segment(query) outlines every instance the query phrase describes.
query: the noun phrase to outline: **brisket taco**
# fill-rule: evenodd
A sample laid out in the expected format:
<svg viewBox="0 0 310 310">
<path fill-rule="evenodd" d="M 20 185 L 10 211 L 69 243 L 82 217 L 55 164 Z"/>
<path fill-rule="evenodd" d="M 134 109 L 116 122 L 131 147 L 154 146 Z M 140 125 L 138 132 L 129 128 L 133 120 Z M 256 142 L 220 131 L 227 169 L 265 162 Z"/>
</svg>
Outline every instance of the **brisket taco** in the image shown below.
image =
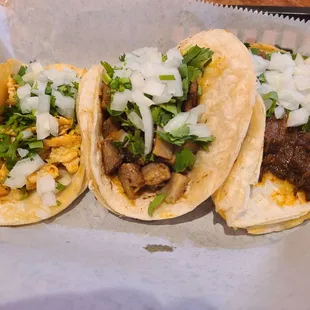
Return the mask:
<svg viewBox="0 0 310 310">
<path fill-rule="evenodd" d="M 15 60 L 11 59 L 0 65 L 0 213 L 0 225 L 19 225 L 37 222 L 50 217 L 60 212 L 70 205 L 86 188 L 85 168 L 81 156 L 81 137 L 79 127 L 76 120 L 76 102 L 80 79 L 86 70 L 78 69 L 68 65 L 56 64 L 43 68 L 39 62 L 24 65 Z"/>
<path fill-rule="evenodd" d="M 236 228 L 246 228 L 250 234 L 258 234 L 278 231 L 296 226 L 310 217 L 310 123 L 309 119 L 310 111 L 310 62 L 307 57 L 274 47 L 261 44 L 247 45 L 252 54 L 257 78 L 257 89 L 262 98 L 257 100 L 249 130 L 241 151 L 227 180 L 213 196 L 216 209 L 226 220 L 229 226 Z"/>
<path fill-rule="evenodd" d="M 238 154 L 249 124 L 255 100 L 255 78 L 251 56 L 244 45 L 232 34 L 223 30 L 213 30 L 202 32 L 181 42 L 177 48 L 171 49 L 163 55 L 157 48 L 142 48 L 119 57 L 120 61 L 113 66 L 105 62 L 90 69 L 81 82 L 81 98 L 79 108 L 80 121 L 83 137 L 89 182 L 89 186 L 103 206 L 115 213 L 142 220 L 158 220 L 176 217 L 191 211 L 208 198 L 225 180 Z"/>
</svg>

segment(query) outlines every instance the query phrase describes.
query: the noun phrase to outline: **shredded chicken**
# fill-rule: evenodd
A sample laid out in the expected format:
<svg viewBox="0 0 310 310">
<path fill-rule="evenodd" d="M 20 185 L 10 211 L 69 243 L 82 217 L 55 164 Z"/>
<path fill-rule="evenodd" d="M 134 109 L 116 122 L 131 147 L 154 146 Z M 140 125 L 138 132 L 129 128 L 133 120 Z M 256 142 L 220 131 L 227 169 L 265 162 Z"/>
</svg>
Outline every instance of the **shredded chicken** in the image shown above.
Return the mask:
<svg viewBox="0 0 310 310">
<path fill-rule="evenodd" d="M 46 164 L 39 170 L 33 173 L 26 178 L 26 189 L 28 190 L 32 190 L 36 189 L 36 186 L 38 174 L 41 176 L 47 175 L 48 174 L 52 176 L 55 179 L 59 176 L 59 172 L 57 167 L 55 165 L 47 164 Z"/>
<path fill-rule="evenodd" d="M 8 97 L 8 101 L 7 101 L 9 105 L 15 105 L 16 103 L 16 101 L 14 97 L 19 86 L 14 80 L 11 76 L 9 76 L 7 84 L 8 92 L 9 96 Z"/>
<path fill-rule="evenodd" d="M 77 158 L 72 161 L 68 163 L 63 163 L 63 164 L 66 168 L 69 173 L 73 174 L 77 172 L 79 168 L 80 159 L 79 157 Z"/>
<path fill-rule="evenodd" d="M 57 135 L 61 136 L 67 134 L 67 132 L 71 129 L 73 124 L 73 120 L 72 119 L 68 119 L 61 116 L 57 116 L 56 118 L 59 126 L 59 134 Z"/>
<path fill-rule="evenodd" d="M 66 163 L 70 163 L 74 160 L 80 156 L 79 148 L 78 146 L 72 147 L 68 147 L 60 146 L 62 147 L 52 148 L 51 151 L 49 158 L 48 157 L 47 162 L 51 163 L 59 163 L 63 164 Z"/>
<path fill-rule="evenodd" d="M 5 164 L 2 164 L 0 171 L 0 182 L 4 182 L 7 177 L 9 173 L 9 172 Z"/>
<path fill-rule="evenodd" d="M 69 134 L 66 134 L 62 136 L 55 137 L 48 139 L 44 140 L 44 145 L 52 148 L 66 146 L 66 147 L 77 146 L 79 147 L 81 143 L 81 136 L 77 135 L 73 132 L 74 133 L 70 132 Z"/>
<path fill-rule="evenodd" d="M 10 191 L 11 190 L 7 187 L 1 184 L 0 185 L 0 197 L 3 197 L 8 195 Z"/>
</svg>

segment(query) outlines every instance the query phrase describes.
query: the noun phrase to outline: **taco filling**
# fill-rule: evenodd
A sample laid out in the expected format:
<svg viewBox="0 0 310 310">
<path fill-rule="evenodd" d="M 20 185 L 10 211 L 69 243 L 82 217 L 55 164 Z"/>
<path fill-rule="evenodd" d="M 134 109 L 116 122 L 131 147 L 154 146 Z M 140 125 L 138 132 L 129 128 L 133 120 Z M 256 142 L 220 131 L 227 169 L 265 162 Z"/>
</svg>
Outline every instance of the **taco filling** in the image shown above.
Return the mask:
<svg viewBox="0 0 310 310">
<path fill-rule="evenodd" d="M 104 172 L 112 178 L 118 178 L 125 195 L 130 199 L 135 199 L 145 191 L 152 191 L 156 193 L 154 200 L 149 204 L 148 213 L 151 217 L 155 209 L 164 202 L 175 204 L 185 191 L 189 181 L 189 174 L 195 162 L 196 154 L 201 148 L 206 149 L 214 139 L 210 130 L 205 123 L 199 123 L 200 116 L 205 112 L 205 105 L 198 105 L 201 89 L 199 82 L 205 68 L 212 60 L 213 52 L 208 48 L 201 48 L 196 45 L 191 47 L 182 56 L 178 48 L 171 49 L 165 54 L 160 53 L 156 48 L 142 48 L 130 53 L 126 53 L 119 58 L 120 62 L 113 67 L 105 61 L 101 63 L 105 70 L 103 77 L 103 86 L 101 99 L 104 118 L 102 130 L 102 153 Z"/>
<path fill-rule="evenodd" d="M 17 74 L 12 74 L 7 81 L 8 99 L 1 107 L 0 126 L 0 202 L 4 201 L 10 194 L 14 199 L 23 200 L 35 192 L 39 195 L 46 214 L 37 214 L 40 218 L 48 217 L 49 208 L 62 204 L 57 198 L 57 193 L 63 191 L 71 182 L 72 176 L 78 171 L 80 164 L 80 151 L 81 137 L 76 123 L 75 104 L 80 78 L 75 70 L 61 65 L 52 66 L 48 69 L 44 69 L 40 63 L 36 62 L 28 65 L 22 65 Z"/>
<path fill-rule="evenodd" d="M 310 201 L 310 117 L 310 59 L 304 56 L 277 49 L 266 48 L 262 45 L 248 45 L 253 57 L 257 79 L 257 89 L 264 101 L 267 113 L 266 126 L 264 140 L 264 151 L 260 177 L 261 181 L 268 172 L 281 179 L 289 181 L 294 187 L 295 195 L 299 191 L 304 192 L 306 201 Z"/>
</svg>

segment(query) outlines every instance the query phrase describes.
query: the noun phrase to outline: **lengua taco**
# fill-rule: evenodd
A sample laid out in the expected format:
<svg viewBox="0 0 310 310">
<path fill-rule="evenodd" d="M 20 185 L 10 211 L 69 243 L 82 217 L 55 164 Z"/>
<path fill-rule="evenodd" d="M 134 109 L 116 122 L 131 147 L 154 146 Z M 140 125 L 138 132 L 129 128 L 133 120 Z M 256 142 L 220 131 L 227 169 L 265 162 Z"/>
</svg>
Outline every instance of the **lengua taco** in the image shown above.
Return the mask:
<svg viewBox="0 0 310 310">
<path fill-rule="evenodd" d="M 44 68 L 37 62 L 26 65 L 12 59 L 0 65 L 0 105 L 1 109 L 0 124 L 0 225 L 19 225 L 37 222 L 50 217 L 62 211 L 86 189 L 85 169 L 81 156 L 81 137 L 79 127 L 76 121 L 76 102 L 80 79 L 85 71 L 68 65 L 56 64 Z"/>
<path fill-rule="evenodd" d="M 246 228 L 249 233 L 258 234 L 278 231 L 296 226 L 309 218 L 310 204 L 310 131 L 310 62 L 307 57 L 274 47 L 261 44 L 253 44 L 248 46 L 252 54 L 257 78 L 257 89 L 264 102 L 258 99 L 248 133 L 237 160 L 229 176 L 223 185 L 212 197 L 217 210 L 226 220 L 229 226 L 237 228 Z"/>
<path fill-rule="evenodd" d="M 251 58 L 245 46 L 232 34 L 223 30 L 213 30 L 200 33 L 181 42 L 179 46 L 170 50 L 164 55 L 155 48 L 144 48 L 122 55 L 119 62 L 113 66 L 103 61 L 101 66 L 91 68 L 82 80 L 81 99 L 79 110 L 82 132 L 87 133 L 84 138 L 89 176 L 89 186 L 101 203 L 113 212 L 130 217 L 145 220 L 156 220 L 177 217 L 192 210 L 209 197 L 220 186 L 227 176 L 236 158 L 246 133 L 251 116 L 255 98 L 255 77 Z"/>
</svg>

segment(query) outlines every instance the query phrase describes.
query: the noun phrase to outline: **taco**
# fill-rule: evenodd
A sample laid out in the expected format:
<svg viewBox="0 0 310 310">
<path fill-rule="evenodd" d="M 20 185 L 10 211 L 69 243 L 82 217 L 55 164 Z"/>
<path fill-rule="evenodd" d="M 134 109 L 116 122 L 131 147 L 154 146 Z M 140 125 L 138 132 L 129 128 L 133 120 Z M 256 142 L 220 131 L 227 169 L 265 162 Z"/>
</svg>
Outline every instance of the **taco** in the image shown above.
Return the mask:
<svg viewBox="0 0 310 310">
<path fill-rule="evenodd" d="M 81 153 L 81 139 L 80 130 L 76 120 L 76 102 L 80 79 L 86 70 L 63 64 L 55 64 L 44 68 L 37 62 L 25 65 L 16 60 L 11 59 L 0 65 L 0 213 L 0 225 L 19 225 L 37 222 L 50 217 L 60 212 L 70 205 L 87 187 L 85 171 Z"/>
<path fill-rule="evenodd" d="M 310 204 L 310 120 L 310 59 L 304 56 L 272 46 L 260 44 L 249 44 L 248 47 L 252 53 L 257 79 L 257 89 L 263 100 L 257 100 L 249 130 L 246 138 L 236 162 L 229 176 L 220 188 L 213 196 L 216 209 L 226 220 L 229 226 L 236 228 L 246 228 L 249 233 L 256 234 L 268 233 L 294 227 L 309 218 Z"/>
<path fill-rule="evenodd" d="M 79 106 L 80 124 L 84 134 L 83 143 L 86 151 L 89 186 L 103 206 L 115 213 L 142 220 L 158 220 L 176 217 L 191 211 L 208 198 L 225 180 L 237 156 L 246 133 L 252 113 L 255 97 L 255 77 L 251 58 L 245 46 L 232 34 L 223 30 L 212 30 L 202 32 L 181 42 L 177 48 L 170 49 L 166 54 L 162 54 L 155 48 L 142 48 L 121 56 L 118 63 L 113 66 L 105 62 L 91 68 L 82 80 L 81 95 L 81 102 Z"/>
</svg>

